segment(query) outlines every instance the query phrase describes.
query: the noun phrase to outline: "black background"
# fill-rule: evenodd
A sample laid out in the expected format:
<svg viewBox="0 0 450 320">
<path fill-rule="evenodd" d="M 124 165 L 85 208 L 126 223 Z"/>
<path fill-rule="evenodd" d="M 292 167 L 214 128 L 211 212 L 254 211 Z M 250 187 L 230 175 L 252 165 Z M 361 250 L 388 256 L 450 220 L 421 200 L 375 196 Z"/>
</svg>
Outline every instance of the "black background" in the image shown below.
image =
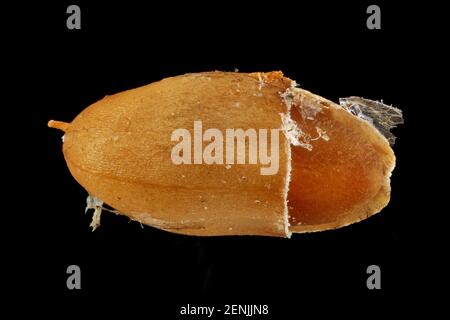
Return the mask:
<svg viewBox="0 0 450 320">
<path fill-rule="evenodd" d="M 116 4 L 82 1 L 62 2 L 55 4 L 36 4 L 15 9 L 18 18 L 9 25 L 8 37 L 16 47 L 21 46 L 18 62 L 6 61 L 20 74 L 10 82 L 22 91 L 15 93 L 14 111 L 19 111 L 23 123 L 18 134 L 27 143 L 13 146 L 14 152 L 25 155 L 14 161 L 23 168 L 23 184 L 13 187 L 14 199 L 11 213 L 26 222 L 15 229 L 10 241 L 20 245 L 8 262 L 19 275 L 12 277 L 15 298 L 28 300 L 33 309 L 61 316 L 69 314 L 100 315 L 122 311 L 152 319 L 183 319 L 178 313 L 181 305 L 269 304 L 271 319 L 298 318 L 309 312 L 317 316 L 355 315 L 363 317 L 415 310 L 422 305 L 421 298 L 431 293 L 424 286 L 432 281 L 426 268 L 435 263 L 431 254 L 434 248 L 422 241 L 431 223 L 422 217 L 440 212 L 426 199 L 433 191 L 427 187 L 428 173 L 419 169 L 429 160 L 422 147 L 433 148 L 435 142 L 423 134 L 428 122 L 421 95 L 430 79 L 423 76 L 436 67 L 428 52 L 435 47 L 435 32 L 429 18 L 440 8 L 419 6 L 404 2 L 397 5 L 379 2 L 382 12 L 382 30 L 368 30 L 366 8 L 373 2 L 345 3 L 248 2 L 206 3 L 192 2 L 143 5 L 129 1 Z M 392 198 L 390 204 L 379 214 L 365 221 L 342 229 L 315 234 L 293 235 L 292 239 L 257 237 L 192 237 L 173 234 L 140 225 L 122 216 L 103 214 L 101 227 L 93 233 L 89 227 L 90 215 L 84 215 L 86 192 L 74 180 L 66 167 L 61 150 L 61 132 L 45 128 L 49 119 L 70 121 L 86 106 L 108 95 L 182 73 L 216 70 L 232 71 L 236 68 L 243 72 L 281 70 L 304 88 L 334 101 L 352 95 L 381 99 L 402 109 L 406 123 L 395 130 L 397 165 L 392 178 Z M 66 289 L 66 267 L 72 264 L 80 265 L 82 272 L 82 290 Z M 82 30 L 66 29 L 66 7 L 71 4 L 81 5 Z M 368 290 L 366 268 L 372 264 L 380 265 L 382 274 L 382 290 Z M 433 272 L 440 274 L 437 265 Z"/>
</svg>

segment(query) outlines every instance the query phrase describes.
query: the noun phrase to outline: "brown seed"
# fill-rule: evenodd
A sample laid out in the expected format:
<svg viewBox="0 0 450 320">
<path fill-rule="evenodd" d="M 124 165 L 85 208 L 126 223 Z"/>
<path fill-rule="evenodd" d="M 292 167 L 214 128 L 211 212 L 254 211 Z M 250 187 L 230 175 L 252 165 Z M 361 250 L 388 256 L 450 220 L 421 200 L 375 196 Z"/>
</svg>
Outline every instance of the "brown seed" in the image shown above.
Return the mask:
<svg viewBox="0 0 450 320">
<path fill-rule="evenodd" d="M 263 235 L 289 237 L 292 232 L 317 231 L 340 227 L 363 219 L 379 211 L 388 203 L 390 191 L 389 178 L 395 163 L 395 158 L 387 140 L 375 127 L 337 104 L 294 86 L 294 82 L 278 72 L 263 73 L 207 72 L 173 77 L 142 87 L 106 97 L 81 112 L 70 124 L 51 120 L 48 126 L 65 131 L 63 152 L 70 171 L 77 181 L 91 194 L 132 219 L 151 226 L 178 233 L 207 236 L 214 235 Z M 192 159 L 192 164 L 175 164 L 173 158 L 174 148 L 181 139 L 174 141 L 173 134 L 179 129 L 190 134 L 192 147 L 183 149 L 178 155 L 180 159 Z M 228 161 L 227 129 L 241 129 L 250 135 L 240 154 L 238 140 L 234 140 L 233 163 Z M 270 166 L 263 156 L 272 156 L 270 164 L 275 169 L 275 153 L 278 159 L 278 169 L 270 174 L 262 174 Z M 200 144 L 196 144 L 196 129 L 201 122 Z M 278 141 L 270 133 L 279 130 Z M 257 143 L 252 150 L 252 136 Z M 265 145 L 267 153 L 260 154 Z M 214 158 L 208 160 L 205 154 Z"/>
</svg>

